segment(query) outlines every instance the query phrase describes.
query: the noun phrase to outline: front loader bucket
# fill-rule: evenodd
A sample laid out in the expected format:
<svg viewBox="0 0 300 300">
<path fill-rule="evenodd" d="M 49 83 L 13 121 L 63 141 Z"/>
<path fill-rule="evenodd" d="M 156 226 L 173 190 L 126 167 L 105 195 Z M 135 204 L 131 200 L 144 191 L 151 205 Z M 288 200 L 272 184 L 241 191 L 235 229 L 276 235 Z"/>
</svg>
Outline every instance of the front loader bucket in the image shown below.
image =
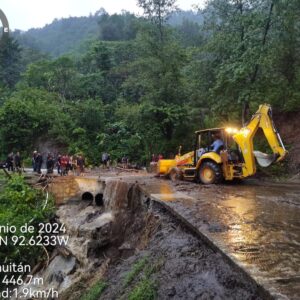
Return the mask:
<svg viewBox="0 0 300 300">
<path fill-rule="evenodd" d="M 259 166 L 263 167 L 267 167 L 271 165 L 271 164 L 277 160 L 278 156 L 277 154 L 266 154 L 262 152 L 258 151 L 253 151 L 254 155 Z"/>
<path fill-rule="evenodd" d="M 161 159 L 163 160 L 159 160 L 157 166 L 157 173 L 163 175 L 167 175 L 172 168 L 173 166 L 174 168 L 177 164 L 176 160 L 172 159 Z"/>
</svg>

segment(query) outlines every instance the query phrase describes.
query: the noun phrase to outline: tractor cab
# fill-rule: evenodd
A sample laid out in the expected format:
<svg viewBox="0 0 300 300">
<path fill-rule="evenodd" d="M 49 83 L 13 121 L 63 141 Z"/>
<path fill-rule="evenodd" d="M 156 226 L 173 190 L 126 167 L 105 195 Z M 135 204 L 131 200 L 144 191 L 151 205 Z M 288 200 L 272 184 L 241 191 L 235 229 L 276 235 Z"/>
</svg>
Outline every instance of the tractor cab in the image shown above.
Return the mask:
<svg viewBox="0 0 300 300">
<path fill-rule="evenodd" d="M 224 166 L 223 161 L 227 162 L 226 167 L 228 164 L 232 165 L 240 162 L 240 152 L 232 137 L 235 131 L 234 129 L 222 128 L 213 128 L 211 129 L 200 130 L 195 132 L 195 139 L 194 150 L 183 155 L 180 154 L 181 146 L 175 160 L 166 160 L 160 161 L 159 167 L 160 173 L 164 173 L 164 168 L 169 170 L 169 176 L 172 180 L 179 179 L 200 180 L 201 182 L 207 184 L 221 182 L 225 176 L 226 179 L 226 174 L 223 169 Z"/>
<path fill-rule="evenodd" d="M 201 130 L 195 132 L 195 137 L 196 137 L 195 141 L 194 156 L 194 165 L 196 166 L 198 162 L 202 155 L 206 153 L 213 152 L 219 155 L 224 157 L 226 152 L 227 158 L 231 161 L 237 162 L 243 160 L 238 146 L 234 140 L 233 136 L 237 131 L 237 129 L 231 128 L 222 128 L 217 128 Z"/>
<path fill-rule="evenodd" d="M 186 164 L 181 166 L 182 177 L 186 179 L 198 179 L 203 183 L 207 184 L 221 182 L 228 172 L 224 169 L 234 165 L 238 172 L 240 170 L 239 165 L 242 161 L 242 156 L 237 145 L 233 139 L 236 129 L 228 128 L 212 128 L 210 129 L 200 130 L 195 132 L 195 143 L 192 160 L 192 164 L 188 165 Z"/>
<path fill-rule="evenodd" d="M 211 152 L 216 152 L 214 153 L 220 154 L 221 151 L 225 149 L 228 143 L 227 138 L 228 140 L 225 130 L 225 128 L 215 128 L 211 129 L 207 129 L 194 132 L 196 137 L 195 143 L 194 154 L 194 167 L 203 154 Z"/>
</svg>

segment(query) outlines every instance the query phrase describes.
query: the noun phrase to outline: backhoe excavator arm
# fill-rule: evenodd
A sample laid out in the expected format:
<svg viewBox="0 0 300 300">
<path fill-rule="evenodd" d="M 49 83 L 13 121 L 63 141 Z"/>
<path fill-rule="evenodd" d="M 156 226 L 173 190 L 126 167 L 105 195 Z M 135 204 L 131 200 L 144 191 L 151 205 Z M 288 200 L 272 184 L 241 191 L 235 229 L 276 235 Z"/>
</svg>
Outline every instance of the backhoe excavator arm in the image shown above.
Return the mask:
<svg viewBox="0 0 300 300">
<path fill-rule="evenodd" d="M 243 176 L 245 177 L 253 175 L 256 171 L 255 155 L 262 166 L 267 166 L 276 161 L 277 162 L 283 159 L 287 153 L 281 139 L 279 134 L 275 127 L 272 117 L 272 111 L 270 105 L 264 104 L 260 105 L 258 110 L 253 116 L 249 123 L 232 137 L 239 146 L 242 153 L 244 159 L 243 170 Z M 269 144 L 273 152 L 272 158 L 269 156 L 258 151 L 254 151 L 253 146 L 253 139 L 259 127 L 262 129 Z"/>
</svg>

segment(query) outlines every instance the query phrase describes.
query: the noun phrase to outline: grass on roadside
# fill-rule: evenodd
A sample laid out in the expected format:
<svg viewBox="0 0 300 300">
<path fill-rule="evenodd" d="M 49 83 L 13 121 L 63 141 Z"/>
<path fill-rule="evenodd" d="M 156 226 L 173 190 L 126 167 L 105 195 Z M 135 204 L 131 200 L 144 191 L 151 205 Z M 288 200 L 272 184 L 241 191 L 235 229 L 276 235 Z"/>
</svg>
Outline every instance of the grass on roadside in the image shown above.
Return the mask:
<svg viewBox="0 0 300 300">
<path fill-rule="evenodd" d="M 81 296 L 80 300 L 94 300 L 98 299 L 104 290 L 107 286 L 107 283 L 103 282 L 104 281 L 100 281 L 91 286 L 91 287 L 87 292 L 87 293 L 82 296 Z"/>
<path fill-rule="evenodd" d="M 138 281 L 131 290 L 128 295 L 128 300 L 152 300 L 156 299 L 157 295 L 157 282 L 151 279 L 151 275 L 159 271 L 162 266 L 164 262 L 163 258 L 159 259 L 154 263 L 150 263 L 148 258 L 143 258 L 145 259 L 140 260 L 134 265 L 133 270 L 129 273 L 132 276 L 126 278 L 131 278 L 131 282 L 141 271 L 143 271 L 142 275 Z"/>
<path fill-rule="evenodd" d="M 131 300 L 152 300 L 156 298 L 156 286 L 155 282 L 147 277 L 145 277 L 140 281 L 139 281 L 135 287 L 133 289 L 128 296 L 128 299 Z"/>
<path fill-rule="evenodd" d="M 126 287 L 131 283 L 144 268 L 145 266 L 148 262 L 148 258 L 146 257 L 139 259 L 133 266 L 132 270 L 128 273 L 127 274 L 124 279 L 124 283 L 123 286 Z"/>
</svg>

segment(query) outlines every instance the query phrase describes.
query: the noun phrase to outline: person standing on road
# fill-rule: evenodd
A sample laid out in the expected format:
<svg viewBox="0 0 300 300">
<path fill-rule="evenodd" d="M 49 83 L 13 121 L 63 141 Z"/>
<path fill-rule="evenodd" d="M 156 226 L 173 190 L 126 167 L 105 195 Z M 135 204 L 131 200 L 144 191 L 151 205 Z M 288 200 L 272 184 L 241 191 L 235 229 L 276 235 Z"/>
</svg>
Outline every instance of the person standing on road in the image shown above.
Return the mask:
<svg viewBox="0 0 300 300">
<path fill-rule="evenodd" d="M 58 174 L 61 174 L 61 156 L 59 153 L 57 159 L 57 164 L 56 164 L 57 166 L 57 170 Z"/>
<path fill-rule="evenodd" d="M 83 156 L 81 155 L 79 155 L 77 159 L 77 166 L 79 173 L 79 175 L 83 175 L 84 171 L 85 161 Z"/>
<path fill-rule="evenodd" d="M 37 152 L 36 149 L 33 153 L 32 160 L 32 164 L 33 172 L 36 172 L 37 171 L 36 162 Z"/>
<path fill-rule="evenodd" d="M 43 161 L 43 159 L 41 153 L 38 152 L 35 160 L 36 164 L 36 172 L 39 174 L 41 174 L 41 169 Z"/>
<path fill-rule="evenodd" d="M 69 171 L 73 171 L 73 155 L 70 155 L 69 158 L 68 165 L 68 169 Z"/>
<path fill-rule="evenodd" d="M 109 157 L 108 153 L 104 152 L 102 155 L 102 163 L 104 167 L 107 167 L 108 159 L 108 155 Z"/>
<path fill-rule="evenodd" d="M 70 168 L 70 159 L 68 154 L 66 154 L 65 157 L 66 168 L 65 169 L 65 175 L 68 175 Z"/>
<path fill-rule="evenodd" d="M 122 168 L 124 169 L 127 169 L 128 167 L 128 165 L 129 159 L 124 155 L 121 160 L 122 164 Z"/>
<path fill-rule="evenodd" d="M 110 166 L 110 156 L 108 153 L 107 160 L 107 167 L 109 170 Z"/>
<path fill-rule="evenodd" d="M 12 151 L 7 157 L 6 163 L 8 171 L 14 171 L 14 155 Z"/>
<path fill-rule="evenodd" d="M 15 165 L 16 169 L 18 172 L 22 170 L 22 162 L 21 157 L 19 152 L 17 152 L 14 158 Z"/>
<path fill-rule="evenodd" d="M 54 161 L 52 156 L 50 152 L 47 157 L 46 168 L 47 166 L 47 174 L 51 174 L 53 173 L 54 165 Z"/>
<path fill-rule="evenodd" d="M 77 158 L 74 154 L 74 156 L 72 156 L 72 160 L 71 163 L 72 167 L 73 175 L 76 175 L 77 171 Z"/>
<path fill-rule="evenodd" d="M 68 159 L 66 155 L 63 155 L 61 158 L 61 176 L 67 175 L 67 169 Z"/>
</svg>

